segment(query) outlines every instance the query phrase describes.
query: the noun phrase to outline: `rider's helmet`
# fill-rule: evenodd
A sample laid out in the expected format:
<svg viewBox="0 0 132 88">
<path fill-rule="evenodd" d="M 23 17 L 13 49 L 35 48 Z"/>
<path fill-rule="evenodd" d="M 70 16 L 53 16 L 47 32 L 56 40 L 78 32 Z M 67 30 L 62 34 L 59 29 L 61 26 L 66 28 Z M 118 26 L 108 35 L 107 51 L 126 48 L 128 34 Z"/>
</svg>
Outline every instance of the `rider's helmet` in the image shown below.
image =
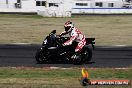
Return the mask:
<svg viewBox="0 0 132 88">
<path fill-rule="evenodd" d="M 69 33 L 72 29 L 74 26 L 74 25 L 71 21 L 67 21 L 64 26 L 66 32 Z"/>
</svg>

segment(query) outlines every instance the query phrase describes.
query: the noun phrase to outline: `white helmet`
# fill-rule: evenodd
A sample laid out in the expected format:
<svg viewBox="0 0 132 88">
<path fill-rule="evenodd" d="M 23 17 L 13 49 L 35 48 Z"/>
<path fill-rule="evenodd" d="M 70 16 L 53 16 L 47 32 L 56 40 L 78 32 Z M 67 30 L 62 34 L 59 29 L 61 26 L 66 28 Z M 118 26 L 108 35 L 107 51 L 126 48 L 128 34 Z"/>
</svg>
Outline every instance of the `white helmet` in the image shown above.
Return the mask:
<svg viewBox="0 0 132 88">
<path fill-rule="evenodd" d="M 67 21 L 64 26 L 66 32 L 70 32 L 74 26 L 74 25 L 71 21 Z"/>
</svg>

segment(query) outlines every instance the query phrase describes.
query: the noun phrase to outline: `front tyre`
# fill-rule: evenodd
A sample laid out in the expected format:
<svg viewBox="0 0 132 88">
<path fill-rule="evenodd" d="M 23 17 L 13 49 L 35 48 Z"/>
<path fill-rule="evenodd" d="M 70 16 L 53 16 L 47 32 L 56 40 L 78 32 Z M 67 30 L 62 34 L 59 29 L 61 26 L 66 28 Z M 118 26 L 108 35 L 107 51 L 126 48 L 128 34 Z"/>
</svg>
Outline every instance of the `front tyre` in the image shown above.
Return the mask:
<svg viewBox="0 0 132 88">
<path fill-rule="evenodd" d="M 37 63 L 47 63 L 48 61 L 48 52 L 47 52 L 42 49 L 41 49 L 37 51 L 35 56 Z"/>
</svg>

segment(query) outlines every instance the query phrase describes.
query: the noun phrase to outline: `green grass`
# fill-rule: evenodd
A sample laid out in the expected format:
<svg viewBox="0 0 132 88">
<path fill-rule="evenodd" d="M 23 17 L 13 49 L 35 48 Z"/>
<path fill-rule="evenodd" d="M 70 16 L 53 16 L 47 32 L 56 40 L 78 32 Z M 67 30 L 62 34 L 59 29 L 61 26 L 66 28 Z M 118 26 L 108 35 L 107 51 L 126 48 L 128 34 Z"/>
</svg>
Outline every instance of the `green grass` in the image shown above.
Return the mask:
<svg viewBox="0 0 132 88">
<path fill-rule="evenodd" d="M 79 80 L 81 77 L 81 69 L 79 68 L 63 69 L 58 69 L 40 68 L 9 68 L 3 67 L 5 68 L 0 68 L 0 88 L 20 88 L 82 88 L 82 86 L 80 84 Z M 105 68 L 89 68 L 88 70 L 89 74 L 89 78 L 93 80 L 94 79 L 127 79 L 132 80 L 132 75 L 131 77 L 132 71 L 132 69 L 123 69 Z M 126 88 L 131 88 L 132 86 L 130 85 L 118 86 L 115 85 L 111 86 L 88 86 L 91 88 Z"/>
<path fill-rule="evenodd" d="M 44 37 L 50 33 L 50 31 L 55 29 L 57 30 L 57 34 L 59 34 L 64 30 L 63 26 L 66 21 L 70 20 L 74 23 L 76 27 L 80 29 L 86 37 L 95 37 L 96 39 L 96 45 L 132 45 L 132 24 L 131 26 L 132 20 L 132 16 L 130 15 L 116 15 L 110 16 L 106 15 L 100 16 L 102 15 L 96 16 L 91 16 L 93 15 L 87 16 L 73 16 L 70 18 L 55 18 L 57 17 L 49 18 L 43 17 L 35 15 L 31 15 L 9 14 L 0 14 L 0 43 L 8 44 L 11 43 L 26 43 L 41 44 L 43 37 Z"/>
<path fill-rule="evenodd" d="M 15 68 L 10 68 L 12 67 L 8 68 L 4 67 L 5 68 L 0 68 L 0 78 L 43 78 L 47 77 L 49 78 L 64 77 L 74 77 L 72 78 L 80 77 L 81 75 L 81 70 L 80 68 L 66 69 L 68 70 L 59 69 L 55 70 L 57 69 L 41 68 L 25 68 L 27 67 L 21 68 L 22 67 L 18 68 L 17 67 Z M 132 79 L 131 73 L 132 75 L 132 69 L 128 69 L 124 70 L 125 69 L 121 70 L 123 69 L 106 68 L 102 69 L 104 68 L 96 68 L 98 69 L 90 68 L 92 69 L 88 69 L 88 70 L 90 74 L 90 78 L 95 79 L 95 78 L 98 79 L 102 78 L 107 79 L 111 79 L 112 77 L 114 78 L 121 79 L 119 78 L 124 79 L 122 78 Z"/>
</svg>

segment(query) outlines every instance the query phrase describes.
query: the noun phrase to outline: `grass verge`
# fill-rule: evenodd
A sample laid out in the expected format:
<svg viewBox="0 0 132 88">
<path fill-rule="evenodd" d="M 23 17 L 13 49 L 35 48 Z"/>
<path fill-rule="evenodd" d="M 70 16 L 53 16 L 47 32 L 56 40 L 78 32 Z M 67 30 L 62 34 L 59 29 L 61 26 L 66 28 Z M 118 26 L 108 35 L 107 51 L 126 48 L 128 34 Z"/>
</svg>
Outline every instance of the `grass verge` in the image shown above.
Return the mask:
<svg viewBox="0 0 132 88">
<path fill-rule="evenodd" d="M 58 69 L 40 68 L 14 68 L 8 67 L 10 68 L 5 67 L 4 68 L 0 68 L 0 88 L 82 88 L 79 81 L 78 80 L 81 76 L 81 70 L 80 68 L 62 69 Z M 105 68 L 91 68 L 89 69 L 88 70 L 90 79 L 127 79 L 132 80 L 132 75 L 131 77 L 132 71 L 132 69 L 123 69 Z M 103 86 L 99 86 L 95 85 L 97 86 L 90 86 L 87 88 L 131 88 L 132 86 L 130 85 L 121 85 Z"/>
</svg>

